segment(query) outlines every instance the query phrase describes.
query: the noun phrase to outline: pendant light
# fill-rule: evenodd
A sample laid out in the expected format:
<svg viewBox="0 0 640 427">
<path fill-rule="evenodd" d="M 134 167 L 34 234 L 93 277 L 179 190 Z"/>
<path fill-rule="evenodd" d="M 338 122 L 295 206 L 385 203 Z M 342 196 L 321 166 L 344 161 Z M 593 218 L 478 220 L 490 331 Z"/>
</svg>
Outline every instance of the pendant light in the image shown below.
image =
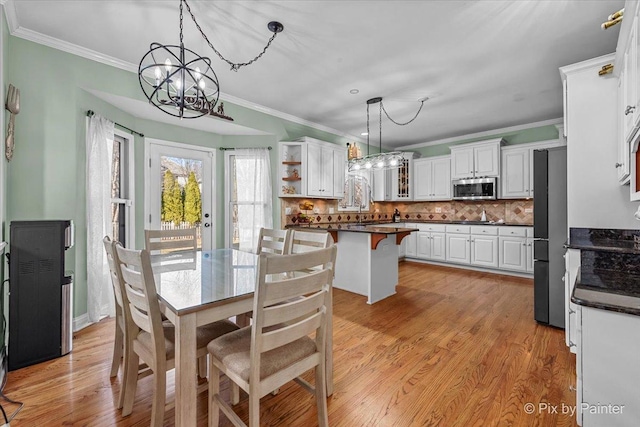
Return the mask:
<svg viewBox="0 0 640 427">
<path fill-rule="evenodd" d="M 395 124 L 401 126 L 407 125 L 414 121 L 418 116 L 425 102 L 428 98 L 424 98 L 420 99 L 421 104 L 417 112 L 413 118 L 404 123 L 399 123 L 391 118 L 384 107 L 382 97 L 375 97 L 366 101 L 367 105 L 367 155 L 361 158 L 356 158 L 349 161 L 348 166 L 348 171 L 351 172 L 363 169 L 376 169 L 380 170 L 385 169 L 393 169 L 401 167 L 403 164 L 404 157 L 403 153 L 398 151 L 386 152 L 382 152 L 382 112 L 384 112 L 387 118 Z M 379 152 L 375 154 L 370 154 L 369 150 L 370 144 L 370 105 L 379 104 Z"/>
<path fill-rule="evenodd" d="M 283 25 L 276 21 L 269 22 L 267 27 L 273 34 L 260 54 L 248 62 L 242 63 L 234 63 L 226 59 L 212 44 L 202 30 L 190 8 L 186 0 L 180 0 L 179 14 L 179 45 L 165 45 L 155 42 L 150 45 L 150 49 L 141 59 L 138 72 L 139 82 L 143 92 L 150 103 L 169 115 L 181 118 L 195 118 L 210 114 L 213 110 L 218 101 L 220 92 L 218 79 L 212 67 L 210 58 L 200 56 L 195 52 L 184 47 L 183 38 L 183 5 L 185 6 L 198 30 L 213 51 L 235 71 L 256 61 L 265 53 L 278 33 L 283 31 Z"/>
</svg>

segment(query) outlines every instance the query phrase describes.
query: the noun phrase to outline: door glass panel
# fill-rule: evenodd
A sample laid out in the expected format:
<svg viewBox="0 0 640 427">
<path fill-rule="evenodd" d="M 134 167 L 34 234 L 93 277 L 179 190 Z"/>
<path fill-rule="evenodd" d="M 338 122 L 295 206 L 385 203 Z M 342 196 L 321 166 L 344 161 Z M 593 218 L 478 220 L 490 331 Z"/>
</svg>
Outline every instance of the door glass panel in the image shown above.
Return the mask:
<svg viewBox="0 0 640 427">
<path fill-rule="evenodd" d="M 203 180 L 202 176 L 203 164 L 202 160 L 179 157 L 160 155 L 160 178 L 161 222 L 160 229 L 165 230 L 196 228 L 198 249 L 202 250 L 202 190 Z"/>
</svg>

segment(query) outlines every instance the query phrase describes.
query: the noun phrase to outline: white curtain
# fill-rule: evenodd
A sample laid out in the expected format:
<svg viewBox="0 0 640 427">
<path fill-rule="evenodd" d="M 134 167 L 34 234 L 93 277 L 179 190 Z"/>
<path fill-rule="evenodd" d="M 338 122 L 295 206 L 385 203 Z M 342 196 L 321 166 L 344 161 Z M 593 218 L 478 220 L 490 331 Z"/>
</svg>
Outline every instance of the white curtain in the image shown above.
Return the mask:
<svg viewBox="0 0 640 427">
<path fill-rule="evenodd" d="M 87 310 L 90 323 L 99 321 L 102 316 L 114 314 L 114 307 L 106 255 L 102 240 L 105 235 L 111 235 L 111 167 L 114 133 L 114 123 L 98 115 L 93 115 L 89 120 L 86 144 L 86 164 L 87 224 Z"/>
<path fill-rule="evenodd" d="M 265 149 L 235 149 L 235 182 L 237 210 L 237 220 L 239 236 L 239 250 L 255 251 L 260 227 L 273 228 L 272 203 L 272 193 L 269 150 Z"/>
</svg>

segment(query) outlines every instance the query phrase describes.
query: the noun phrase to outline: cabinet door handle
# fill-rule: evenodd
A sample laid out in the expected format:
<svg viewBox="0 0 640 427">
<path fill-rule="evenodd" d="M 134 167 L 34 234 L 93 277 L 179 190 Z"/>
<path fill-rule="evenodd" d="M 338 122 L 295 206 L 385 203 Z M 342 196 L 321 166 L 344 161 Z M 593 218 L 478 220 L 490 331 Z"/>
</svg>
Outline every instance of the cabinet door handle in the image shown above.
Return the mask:
<svg viewBox="0 0 640 427">
<path fill-rule="evenodd" d="M 575 392 L 577 391 L 576 387 L 572 386 L 574 385 L 569 385 L 568 389 L 570 390 L 568 391 Z"/>
<path fill-rule="evenodd" d="M 623 164 L 621 163 L 616 163 L 615 166 L 615 168 L 619 168 L 623 166 Z"/>
<path fill-rule="evenodd" d="M 576 347 L 576 344 L 570 341 L 569 342 L 569 347 Z"/>
<path fill-rule="evenodd" d="M 565 276 L 562 276 L 561 279 L 561 281 L 565 282 Z"/>
<path fill-rule="evenodd" d="M 637 107 L 628 105 L 625 110 L 625 116 L 632 113 L 635 109 Z"/>
<path fill-rule="evenodd" d="M 569 308 L 568 312 L 570 315 L 575 313 L 576 311 L 570 308 Z"/>
</svg>

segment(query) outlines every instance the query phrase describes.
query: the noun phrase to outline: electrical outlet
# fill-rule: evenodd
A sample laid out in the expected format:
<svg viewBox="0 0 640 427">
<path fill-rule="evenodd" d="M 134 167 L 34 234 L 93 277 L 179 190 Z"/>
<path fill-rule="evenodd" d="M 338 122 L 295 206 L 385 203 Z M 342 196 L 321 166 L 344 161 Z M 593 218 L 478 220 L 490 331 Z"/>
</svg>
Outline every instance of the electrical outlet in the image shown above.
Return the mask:
<svg viewBox="0 0 640 427">
<path fill-rule="evenodd" d="M 329 210 L 329 214 L 334 214 L 335 212 L 334 208 L 332 207 L 330 207 Z"/>
<path fill-rule="evenodd" d="M 533 213 L 533 208 L 525 208 L 524 212 L 527 213 Z"/>
<path fill-rule="evenodd" d="M 435 210 L 436 213 L 442 213 L 442 208 L 440 207 L 436 207 Z"/>
<path fill-rule="evenodd" d="M 314 208 L 313 212 L 315 213 L 313 214 L 319 214 L 320 212 L 319 208 Z"/>
<path fill-rule="evenodd" d="M 290 215 L 292 212 L 292 208 L 288 207 L 285 208 L 285 213 L 286 215 Z"/>
</svg>

